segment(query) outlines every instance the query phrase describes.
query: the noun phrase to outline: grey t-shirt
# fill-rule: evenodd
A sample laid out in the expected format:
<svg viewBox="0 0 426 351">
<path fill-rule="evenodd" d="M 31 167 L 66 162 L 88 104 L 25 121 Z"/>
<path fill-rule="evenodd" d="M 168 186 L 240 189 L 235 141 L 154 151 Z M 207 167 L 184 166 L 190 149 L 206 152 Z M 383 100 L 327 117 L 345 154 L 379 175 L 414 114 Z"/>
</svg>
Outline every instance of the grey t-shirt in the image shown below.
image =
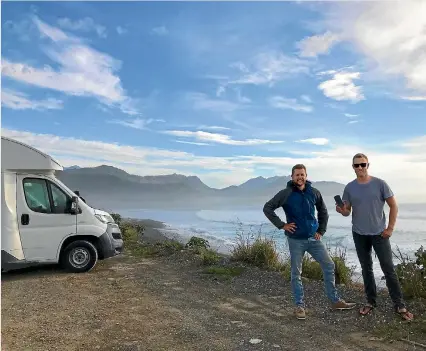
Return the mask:
<svg viewBox="0 0 426 351">
<path fill-rule="evenodd" d="M 357 233 L 363 235 L 376 235 L 381 234 L 386 227 L 386 217 L 384 211 L 385 200 L 394 195 L 387 183 L 383 180 L 372 176 L 371 179 L 367 184 L 359 184 L 356 179 L 346 185 L 342 198 L 342 200 L 348 202 L 352 207 L 352 230 Z"/>
</svg>

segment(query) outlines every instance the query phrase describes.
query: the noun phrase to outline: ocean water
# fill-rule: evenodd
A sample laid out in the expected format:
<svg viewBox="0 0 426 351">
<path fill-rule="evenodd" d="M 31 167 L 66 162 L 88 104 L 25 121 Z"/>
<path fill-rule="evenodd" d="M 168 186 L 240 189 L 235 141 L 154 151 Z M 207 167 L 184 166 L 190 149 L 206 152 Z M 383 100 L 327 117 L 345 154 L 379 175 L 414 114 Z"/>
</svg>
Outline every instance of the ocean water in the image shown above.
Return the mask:
<svg viewBox="0 0 426 351">
<path fill-rule="evenodd" d="M 287 241 L 283 232 L 276 229 L 264 215 L 262 210 L 263 204 L 255 207 L 247 208 L 219 210 L 198 210 L 190 211 L 186 210 L 142 209 L 135 209 L 121 210 L 120 214 L 125 217 L 157 220 L 165 223 L 167 228 L 162 231 L 168 236 L 175 238 L 185 243 L 192 236 L 202 237 L 208 240 L 212 247 L 223 253 L 229 253 L 236 241 L 238 233 L 252 241 L 259 234 L 273 238 L 280 253 L 284 256 L 288 255 Z M 405 255 L 413 257 L 416 250 L 422 245 L 426 248 L 426 204 L 400 204 L 396 227 L 391 239 L 392 248 L 396 254 L 398 249 Z M 345 248 L 348 262 L 355 267 L 357 275 L 361 272 L 354 245 L 351 232 L 351 218 L 342 216 L 335 212 L 335 203 L 329 200 L 326 204 L 330 215 L 327 231 L 322 240 L 333 250 Z M 383 275 L 378 261 L 373 250 L 373 267 L 376 278 L 380 280 Z M 285 216 L 281 208 L 275 212 L 285 221 Z M 388 219 L 389 212 L 385 205 L 385 213 Z M 399 263 L 398 259 L 394 257 L 394 264 Z"/>
</svg>

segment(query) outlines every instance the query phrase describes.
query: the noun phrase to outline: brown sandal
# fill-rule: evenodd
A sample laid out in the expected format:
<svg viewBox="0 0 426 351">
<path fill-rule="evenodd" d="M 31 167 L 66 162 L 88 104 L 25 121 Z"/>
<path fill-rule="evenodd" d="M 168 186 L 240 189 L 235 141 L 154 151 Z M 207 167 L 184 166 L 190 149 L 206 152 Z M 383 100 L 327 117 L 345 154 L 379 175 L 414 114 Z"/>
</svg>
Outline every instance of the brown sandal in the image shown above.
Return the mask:
<svg viewBox="0 0 426 351">
<path fill-rule="evenodd" d="M 370 314 L 374 308 L 374 306 L 370 304 L 366 304 L 360 309 L 359 313 L 364 316 Z"/>
<path fill-rule="evenodd" d="M 413 320 L 414 318 L 413 314 L 410 312 L 405 308 L 400 308 L 402 309 L 397 308 L 396 311 L 396 312 L 404 321 L 408 321 L 408 322 Z"/>
</svg>

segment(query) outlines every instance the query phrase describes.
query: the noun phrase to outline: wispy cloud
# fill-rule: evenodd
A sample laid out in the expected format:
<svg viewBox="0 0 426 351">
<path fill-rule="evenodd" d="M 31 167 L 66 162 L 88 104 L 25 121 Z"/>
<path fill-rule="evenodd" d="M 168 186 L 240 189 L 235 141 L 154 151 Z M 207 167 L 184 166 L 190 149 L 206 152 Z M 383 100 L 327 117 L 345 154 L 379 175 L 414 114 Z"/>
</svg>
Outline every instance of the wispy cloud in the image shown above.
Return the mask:
<svg viewBox="0 0 426 351">
<path fill-rule="evenodd" d="M 356 114 L 345 113 L 344 115 L 349 118 L 355 118 L 359 116 L 360 115 Z"/>
<path fill-rule="evenodd" d="M 307 37 L 302 40 L 295 45 L 300 51 L 299 55 L 302 57 L 316 57 L 322 54 L 328 54 L 332 46 L 339 42 L 341 38 L 336 34 L 328 31 L 323 34 Z"/>
<path fill-rule="evenodd" d="M 308 103 L 312 103 L 312 99 L 307 95 L 302 95 L 300 98 L 304 101 Z"/>
<path fill-rule="evenodd" d="M 211 144 L 199 142 L 184 141 L 180 140 L 176 140 L 174 141 L 178 143 L 187 144 L 201 146 L 207 146 L 211 145 Z"/>
<path fill-rule="evenodd" d="M 246 64 L 242 62 L 235 62 L 230 66 L 239 70 L 239 77 L 228 82 L 227 85 L 232 84 L 238 84 L 243 85 L 247 84 L 256 85 L 272 85 L 281 80 L 303 73 L 309 73 L 309 63 L 295 57 L 287 56 L 279 52 L 265 52 L 256 55 L 252 62 Z"/>
<path fill-rule="evenodd" d="M 401 99 L 411 101 L 426 101 L 426 96 L 402 96 Z"/>
<path fill-rule="evenodd" d="M 109 106 L 117 106 L 125 113 L 133 115 L 138 113 L 135 107 L 136 102 L 127 95 L 116 72 L 120 68 L 121 62 L 82 43 L 78 38 L 70 36 L 59 29 L 51 26 L 34 17 L 34 21 L 41 35 L 50 39 L 51 46 L 47 47 L 46 53 L 58 66 L 57 70 L 49 66 L 35 67 L 24 63 L 12 62 L 7 59 L 3 59 L 2 66 L 2 75 L 9 78 L 32 85 L 65 93 L 70 95 L 95 97 L 101 102 Z"/>
<path fill-rule="evenodd" d="M 119 124 L 124 126 L 127 127 L 142 130 L 147 129 L 148 125 L 149 125 L 155 122 L 165 122 L 164 120 L 160 119 L 148 119 L 134 118 L 136 119 L 128 120 L 112 120 L 108 122 L 110 123 Z"/>
<path fill-rule="evenodd" d="M 119 35 L 123 35 L 127 33 L 128 31 L 127 29 L 121 26 L 117 26 L 116 29 L 116 30 Z"/>
<path fill-rule="evenodd" d="M 152 28 L 151 33 L 156 34 L 154 35 L 164 36 L 169 34 L 169 33 L 168 29 L 164 26 L 160 26 Z"/>
<path fill-rule="evenodd" d="M 308 138 L 310 139 L 305 139 L 296 141 L 296 142 L 301 143 L 306 143 L 316 145 L 326 145 L 330 143 L 329 139 L 323 138 Z"/>
<path fill-rule="evenodd" d="M 313 111 L 313 110 L 312 106 L 306 105 L 301 104 L 295 99 L 286 98 L 281 96 L 274 96 L 269 99 L 269 103 L 273 108 L 282 109 L 290 109 L 295 111 L 304 112 L 308 113 Z"/>
<path fill-rule="evenodd" d="M 230 101 L 219 99 L 214 99 L 203 93 L 193 92 L 191 93 L 187 93 L 186 98 L 187 100 L 192 106 L 195 110 L 207 110 L 219 112 L 231 112 L 237 110 L 241 106 L 238 104 Z"/>
<path fill-rule="evenodd" d="M 206 132 L 202 131 L 181 131 L 175 130 L 173 131 L 164 131 L 165 134 L 173 135 L 179 137 L 193 138 L 200 141 L 214 143 L 230 145 L 241 146 L 259 145 L 270 144 L 274 144 L 283 143 L 283 141 L 278 141 L 258 139 L 234 140 L 228 135 L 223 134 Z"/>
<path fill-rule="evenodd" d="M 12 109 L 17 110 L 25 110 L 29 109 L 42 111 L 52 109 L 57 110 L 63 108 L 63 101 L 54 98 L 50 98 L 43 100 L 32 100 L 28 99 L 26 94 L 6 89 L 2 89 L 1 96 L 1 100 L 2 106 Z"/>
<path fill-rule="evenodd" d="M 221 126 L 210 126 L 202 125 L 197 128 L 197 129 L 212 130 L 230 130 L 230 128 Z"/>
<path fill-rule="evenodd" d="M 85 18 L 73 21 L 68 18 L 61 18 L 57 21 L 60 27 L 70 30 L 75 31 L 88 32 L 92 32 L 92 31 L 96 32 L 99 37 L 103 38 L 107 38 L 107 32 L 106 27 L 95 23 L 93 19 L 89 17 L 85 17 Z"/>
<path fill-rule="evenodd" d="M 340 101 L 347 100 L 355 103 L 365 99 L 361 86 L 356 86 L 353 81 L 360 78 L 360 72 L 351 72 L 343 71 L 341 72 L 333 73 L 333 78 L 329 80 L 322 82 L 318 87 L 324 94 L 326 96 L 332 99 Z"/>
</svg>

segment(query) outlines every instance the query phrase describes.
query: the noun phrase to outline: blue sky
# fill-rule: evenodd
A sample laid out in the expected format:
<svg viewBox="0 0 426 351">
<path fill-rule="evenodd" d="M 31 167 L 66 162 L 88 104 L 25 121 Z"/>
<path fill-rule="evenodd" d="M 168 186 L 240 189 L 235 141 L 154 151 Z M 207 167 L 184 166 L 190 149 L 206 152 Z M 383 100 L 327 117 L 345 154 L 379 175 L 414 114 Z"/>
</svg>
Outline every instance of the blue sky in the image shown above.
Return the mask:
<svg viewBox="0 0 426 351">
<path fill-rule="evenodd" d="M 209 185 L 219 187 L 240 183 L 252 177 L 288 174 L 293 164 L 303 162 L 308 168 L 308 175 L 315 180 L 334 180 L 345 182 L 352 180 L 351 156 L 358 151 L 371 155 L 372 172 L 387 179 L 394 188 L 407 195 L 416 195 L 415 186 L 421 182 L 425 185 L 426 107 L 426 39 L 422 30 L 426 24 L 426 5 L 420 1 L 406 1 L 389 9 L 385 2 L 367 3 L 303 2 L 205 2 L 37 2 L 2 2 L 2 133 L 31 144 L 57 157 L 64 166 L 110 164 L 140 175 L 169 173 L 196 174 Z M 416 167 L 416 171 L 402 177 L 399 169 Z"/>
</svg>

